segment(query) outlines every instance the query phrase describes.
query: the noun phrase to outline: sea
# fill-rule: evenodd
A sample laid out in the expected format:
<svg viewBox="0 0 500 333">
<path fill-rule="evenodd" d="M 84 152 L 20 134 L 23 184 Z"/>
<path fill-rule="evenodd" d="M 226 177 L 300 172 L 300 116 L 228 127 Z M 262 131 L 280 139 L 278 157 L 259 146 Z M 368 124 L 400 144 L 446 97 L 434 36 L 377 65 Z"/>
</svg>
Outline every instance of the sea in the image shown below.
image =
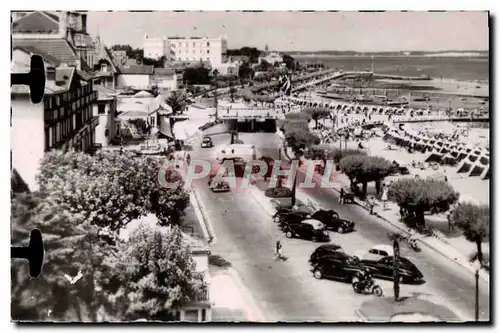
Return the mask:
<svg viewBox="0 0 500 333">
<path fill-rule="evenodd" d="M 477 56 L 473 57 L 445 56 L 374 56 L 373 58 L 370 56 L 306 56 L 296 55 L 295 59 L 302 63 L 307 62 L 312 63 L 319 62 L 330 68 L 336 68 L 340 70 L 372 70 L 378 74 L 396 75 L 417 76 L 427 75 L 435 79 L 445 79 L 457 81 L 461 81 L 489 83 L 489 57 L 484 57 Z"/>
</svg>

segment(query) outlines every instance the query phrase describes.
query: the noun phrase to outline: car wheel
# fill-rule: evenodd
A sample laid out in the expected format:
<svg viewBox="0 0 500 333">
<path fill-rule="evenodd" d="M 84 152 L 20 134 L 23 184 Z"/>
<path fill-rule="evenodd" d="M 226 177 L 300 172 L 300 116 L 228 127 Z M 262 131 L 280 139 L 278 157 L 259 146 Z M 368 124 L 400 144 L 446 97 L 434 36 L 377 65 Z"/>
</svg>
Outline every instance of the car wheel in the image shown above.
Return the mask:
<svg viewBox="0 0 500 333">
<path fill-rule="evenodd" d="M 322 279 L 323 276 L 321 270 L 319 269 L 315 269 L 314 272 L 314 277 L 317 279 Z"/>
<path fill-rule="evenodd" d="M 383 291 L 381 287 L 377 285 L 378 286 L 374 286 L 373 290 L 373 294 L 378 297 L 381 297 L 383 295 Z"/>
<path fill-rule="evenodd" d="M 342 227 L 338 227 L 337 230 L 337 232 L 341 234 L 345 232 L 344 231 Z"/>
<path fill-rule="evenodd" d="M 277 215 L 276 214 L 273 218 L 273 220 L 275 223 L 279 223 L 280 219 L 281 218 Z"/>
<path fill-rule="evenodd" d="M 358 265 L 360 261 L 359 257 L 355 256 L 352 257 L 353 264 L 357 265 L 357 263 Z"/>
<path fill-rule="evenodd" d="M 332 217 L 335 219 L 339 219 L 339 214 L 337 213 L 333 214 L 332 213 Z"/>
<path fill-rule="evenodd" d="M 291 231 L 287 231 L 285 235 L 286 235 L 287 238 L 292 238 L 293 236 L 292 232 Z"/>
</svg>

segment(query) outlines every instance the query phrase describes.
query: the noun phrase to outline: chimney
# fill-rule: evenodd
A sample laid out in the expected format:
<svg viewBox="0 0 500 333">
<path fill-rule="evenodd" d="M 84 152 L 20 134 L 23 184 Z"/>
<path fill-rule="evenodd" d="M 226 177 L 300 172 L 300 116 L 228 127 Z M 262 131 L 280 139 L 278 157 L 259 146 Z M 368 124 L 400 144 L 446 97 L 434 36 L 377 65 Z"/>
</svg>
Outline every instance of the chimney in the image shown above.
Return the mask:
<svg viewBox="0 0 500 333">
<path fill-rule="evenodd" d="M 88 14 L 84 13 L 82 14 L 81 15 L 82 31 L 83 32 L 87 32 L 87 15 Z"/>
</svg>

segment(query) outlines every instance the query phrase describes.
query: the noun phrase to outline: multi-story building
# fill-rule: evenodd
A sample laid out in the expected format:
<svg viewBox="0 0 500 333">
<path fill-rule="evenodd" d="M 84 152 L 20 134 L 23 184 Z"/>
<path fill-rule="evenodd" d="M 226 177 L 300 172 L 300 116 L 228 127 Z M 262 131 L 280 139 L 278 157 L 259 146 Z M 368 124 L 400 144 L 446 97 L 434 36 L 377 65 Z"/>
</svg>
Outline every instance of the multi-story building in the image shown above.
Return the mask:
<svg viewBox="0 0 500 333">
<path fill-rule="evenodd" d="M 158 59 L 166 55 L 167 45 L 167 41 L 165 37 L 152 37 L 145 35 L 143 46 L 143 55 L 145 58 Z"/>
<path fill-rule="evenodd" d="M 178 77 L 174 69 L 166 68 L 154 68 L 154 74 L 151 79 L 152 85 L 156 85 L 160 89 L 173 91 L 177 90 L 178 86 Z"/>
<path fill-rule="evenodd" d="M 149 89 L 151 85 L 151 79 L 154 72 L 154 67 L 151 65 L 135 65 L 131 66 L 125 66 L 120 69 L 120 73 L 117 79 L 117 86 L 121 88 L 145 89 Z"/>
<path fill-rule="evenodd" d="M 11 90 L 11 143 L 12 165 L 32 190 L 37 188 L 35 177 L 45 152 L 55 149 L 67 150 L 71 149 L 87 151 L 94 147 L 95 129 L 98 124 L 98 118 L 93 116 L 93 105 L 97 98 L 97 93 L 93 91 L 91 75 L 82 68 L 88 66 L 73 44 L 74 32 L 86 30 L 86 18 L 79 20 L 80 27 L 75 22 L 75 16 L 69 12 L 55 12 L 12 12 L 12 72 L 28 72 L 30 68 L 30 58 L 33 53 L 43 57 L 46 70 L 46 83 L 44 101 L 37 104 L 30 103 L 28 86 L 13 86 Z"/>
<path fill-rule="evenodd" d="M 93 116 L 99 118 L 99 122 L 95 130 L 95 144 L 105 147 L 113 143 L 120 134 L 120 121 L 117 117 L 117 93 L 115 90 L 99 85 L 93 87 L 97 92 L 97 100 L 93 107 Z"/>
<path fill-rule="evenodd" d="M 11 143 L 12 165 L 32 190 L 37 189 L 35 177 L 45 152 L 55 149 L 89 151 L 94 145 L 94 137 L 95 129 L 98 124 L 98 118 L 94 117 L 92 112 L 93 104 L 97 98 L 97 93 L 93 91 L 92 83 L 84 81 L 78 74 L 75 68 L 69 67 L 49 67 L 46 71 L 46 87 L 43 102 L 36 104 L 31 103 L 29 96 L 29 88 L 25 86 L 13 86 L 11 90 Z M 29 61 L 24 68 L 13 68 L 18 72 L 25 72 L 29 67 Z"/>
<path fill-rule="evenodd" d="M 176 61 L 183 61 L 187 62 L 198 61 L 208 61 L 213 65 L 217 65 L 226 62 L 227 42 L 226 38 L 220 37 L 216 38 L 196 37 L 184 38 L 186 37 L 168 37 L 168 47 L 167 60 Z"/>
</svg>

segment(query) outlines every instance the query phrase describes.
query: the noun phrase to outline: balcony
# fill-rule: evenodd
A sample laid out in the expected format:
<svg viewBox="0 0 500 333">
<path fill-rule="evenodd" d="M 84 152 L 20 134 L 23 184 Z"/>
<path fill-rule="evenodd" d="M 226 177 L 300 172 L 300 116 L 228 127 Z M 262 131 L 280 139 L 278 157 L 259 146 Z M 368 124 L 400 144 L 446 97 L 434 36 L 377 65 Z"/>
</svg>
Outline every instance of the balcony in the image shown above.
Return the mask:
<svg viewBox="0 0 500 333">
<path fill-rule="evenodd" d="M 206 285 L 194 299 L 195 302 L 206 302 L 210 300 L 208 287 Z"/>
</svg>

